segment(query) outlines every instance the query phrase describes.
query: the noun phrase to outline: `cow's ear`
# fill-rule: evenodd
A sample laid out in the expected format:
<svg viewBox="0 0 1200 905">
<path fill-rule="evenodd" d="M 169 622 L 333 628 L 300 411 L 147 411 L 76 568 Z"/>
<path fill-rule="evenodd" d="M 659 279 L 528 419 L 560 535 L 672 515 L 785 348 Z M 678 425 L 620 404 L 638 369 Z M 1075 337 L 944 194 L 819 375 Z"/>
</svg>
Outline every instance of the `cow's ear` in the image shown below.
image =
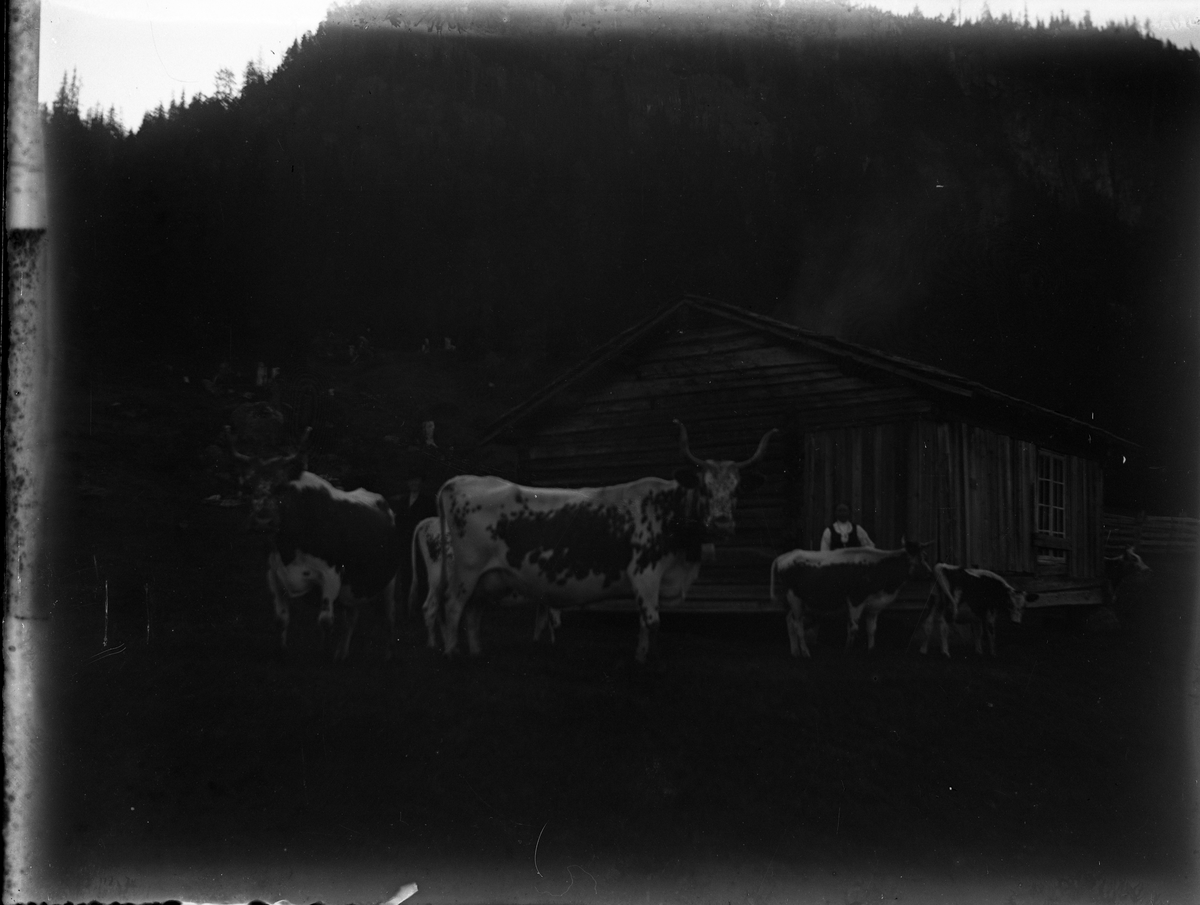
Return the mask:
<svg viewBox="0 0 1200 905">
<path fill-rule="evenodd" d="M 286 480 L 291 481 L 299 479 L 306 469 L 307 461 L 307 456 L 295 455 L 286 463 Z"/>
<path fill-rule="evenodd" d="M 699 474 L 695 469 L 679 468 L 674 473 L 674 479 L 682 486 L 688 488 L 693 488 L 699 485 Z"/>
<path fill-rule="evenodd" d="M 758 473 L 742 473 L 739 480 L 738 489 L 739 494 L 752 494 L 762 487 L 766 477 Z"/>
</svg>

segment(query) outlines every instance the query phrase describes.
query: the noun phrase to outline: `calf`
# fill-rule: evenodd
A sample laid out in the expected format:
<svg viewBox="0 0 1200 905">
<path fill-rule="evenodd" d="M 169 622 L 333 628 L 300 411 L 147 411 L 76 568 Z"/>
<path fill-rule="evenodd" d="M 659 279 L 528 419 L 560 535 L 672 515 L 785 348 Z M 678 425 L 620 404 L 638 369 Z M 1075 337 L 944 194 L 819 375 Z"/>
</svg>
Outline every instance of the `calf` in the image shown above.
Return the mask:
<svg viewBox="0 0 1200 905">
<path fill-rule="evenodd" d="M 419 522 L 414 530 L 411 548 L 412 579 L 408 597 L 408 612 L 412 613 L 419 595 L 420 576 L 417 563 L 423 564 L 426 573 L 427 593 L 422 608 L 423 619 L 427 634 L 427 645 L 431 650 L 437 647 L 435 633 L 439 612 L 437 592 L 441 579 L 443 558 L 453 559 L 453 551 L 448 545 L 443 546 L 439 518 L 429 517 Z M 555 631 L 561 624 L 561 615 L 558 609 L 539 604 L 535 618 L 534 641 L 538 641 L 548 627 L 551 645 L 555 642 Z"/>
<path fill-rule="evenodd" d="M 829 613 L 845 605 L 848 613 L 847 650 L 853 645 L 861 616 L 866 613 L 867 643 L 868 651 L 873 649 L 878 614 L 895 600 L 904 582 L 929 574 L 921 543 L 902 541 L 902 548 L 888 551 L 868 548 L 846 548 L 830 551 L 795 550 L 780 556 L 772 563 L 770 583 L 772 602 L 781 602 L 777 595 L 782 589 L 788 605 L 787 626 L 792 657 L 811 657 L 804 631 L 805 608 L 820 613 Z"/>
<path fill-rule="evenodd" d="M 1136 552 L 1133 546 L 1127 546 L 1121 554 L 1111 557 L 1105 557 L 1104 564 L 1105 586 L 1105 600 L 1110 606 L 1116 603 L 1118 587 L 1125 578 L 1143 572 L 1151 570 Z"/>
<path fill-rule="evenodd" d="M 388 632 L 386 654 L 390 656 L 394 635 L 394 584 L 401 550 L 390 508 L 382 496 L 363 489 L 347 492 L 337 489 L 322 478 L 304 469 L 302 452 L 261 460 L 240 454 L 236 449 L 232 451 L 252 491 L 250 527 L 270 534 L 267 577 L 279 623 L 281 647 L 285 649 L 291 601 L 306 595 L 312 588 L 321 590 L 322 608 L 317 620 L 324 625 L 333 624 L 335 602 L 345 612 L 346 630 L 334 653 L 334 660 L 346 659 L 361 603 L 381 595 Z"/>
<path fill-rule="evenodd" d="M 934 602 L 925 623 L 926 634 L 920 652 L 926 654 L 935 619 L 940 622 L 941 652 L 949 658 L 949 624 L 960 619 L 960 607 L 964 605 L 969 609 L 973 627 L 975 652 L 982 655 L 982 634 L 986 630 L 991 656 L 996 656 L 995 637 L 997 616 L 1002 608 L 1006 610 L 1014 623 L 1020 623 L 1025 605 L 1038 599 L 1039 594 L 1019 591 L 994 572 L 939 563 L 934 566 Z"/>
</svg>

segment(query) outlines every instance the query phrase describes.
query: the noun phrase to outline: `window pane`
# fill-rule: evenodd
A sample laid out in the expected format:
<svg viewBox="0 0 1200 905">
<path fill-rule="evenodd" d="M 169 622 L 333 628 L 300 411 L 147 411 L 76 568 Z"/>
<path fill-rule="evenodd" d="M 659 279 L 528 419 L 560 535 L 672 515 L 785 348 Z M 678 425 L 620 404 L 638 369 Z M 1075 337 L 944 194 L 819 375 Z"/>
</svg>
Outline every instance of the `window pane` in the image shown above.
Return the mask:
<svg viewBox="0 0 1200 905">
<path fill-rule="evenodd" d="M 1036 530 L 1054 536 L 1065 537 L 1066 488 L 1065 483 L 1065 459 L 1052 453 L 1039 451 L 1037 462 L 1036 495 L 1035 503 L 1036 517 Z"/>
</svg>

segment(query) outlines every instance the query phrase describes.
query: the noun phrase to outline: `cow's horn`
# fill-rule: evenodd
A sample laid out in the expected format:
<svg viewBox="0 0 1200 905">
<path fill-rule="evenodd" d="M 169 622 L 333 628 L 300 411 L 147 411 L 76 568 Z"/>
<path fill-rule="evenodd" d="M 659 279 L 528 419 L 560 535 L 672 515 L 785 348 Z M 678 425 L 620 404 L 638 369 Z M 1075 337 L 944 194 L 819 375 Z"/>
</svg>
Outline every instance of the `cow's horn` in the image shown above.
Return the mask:
<svg viewBox="0 0 1200 905">
<path fill-rule="evenodd" d="M 705 461 L 697 457 L 690 451 L 687 432 L 685 427 L 681 421 L 674 419 L 674 423 L 678 424 L 680 428 L 680 449 L 683 456 L 696 465 L 704 465 Z"/>
<path fill-rule="evenodd" d="M 764 434 L 755 453 L 749 459 L 736 464 L 738 468 L 748 467 L 761 459 L 765 453 L 769 441 L 773 435 L 779 432 L 779 428 L 773 428 Z"/>
<path fill-rule="evenodd" d="M 251 457 L 241 453 L 236 449 L 235 441 L 229 425 L 224 425 L 224 435 L 228 442 L 232 456 L 237 460 L 242 461 L 250 461 Z"/>
</svg>

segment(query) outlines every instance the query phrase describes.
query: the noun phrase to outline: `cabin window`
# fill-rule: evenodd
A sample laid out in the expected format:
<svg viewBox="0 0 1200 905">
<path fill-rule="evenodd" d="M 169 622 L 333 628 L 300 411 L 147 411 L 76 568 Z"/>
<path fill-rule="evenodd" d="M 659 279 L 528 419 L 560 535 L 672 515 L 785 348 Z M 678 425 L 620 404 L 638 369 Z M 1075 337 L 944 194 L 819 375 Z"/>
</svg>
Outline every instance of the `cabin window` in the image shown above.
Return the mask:
<svg viewBox="0 0 1200 905">
<path fill-rule="evenodd" d="M 1039 563 L 1051 565 L 1066 565 L 1067 551 L 1065 541 L 1066 534 L 1065 461 L 1063 457 L 1049 452 L 1039 451 L 1037 465 L 1036 500 L 1036 530 L 1040 540 L 1047 543 L 1038 543 L 1037 556 Z"/>
</svg>

